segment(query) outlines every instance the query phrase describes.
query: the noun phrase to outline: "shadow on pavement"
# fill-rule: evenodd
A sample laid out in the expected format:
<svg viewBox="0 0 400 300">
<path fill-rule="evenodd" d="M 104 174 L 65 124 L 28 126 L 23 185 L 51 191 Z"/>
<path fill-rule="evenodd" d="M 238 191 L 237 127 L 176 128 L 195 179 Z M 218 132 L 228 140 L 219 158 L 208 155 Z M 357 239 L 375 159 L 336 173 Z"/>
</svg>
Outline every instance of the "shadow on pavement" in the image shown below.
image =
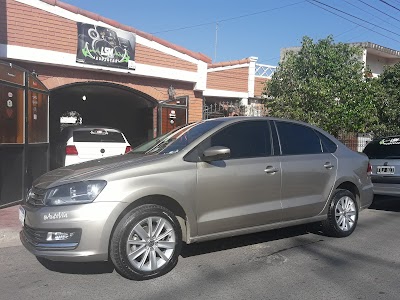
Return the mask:
<svg viewBox="0 0 400 300">
<path fill-rule="evenodd" d="M 109 262 L 85 262 L 87 263 L 65 262 L 52 261 L 43 258 L 37 257 L 37 259 L 43 266 L 49 270 L 60 273 L 89 275 L 96 274 L 112 273 L 114 270 L 113 264 Z"/>
<path fill-rule="evenodd" d="M 313 226 L 310 224 L 308 225 L 303 225 L 280 229 L 267 231 L 251 234 L 243 235 L 235 237 L 220 239 L 206 242 L 191 244 L 183 244 L 181 255 L 183 258 L 194 256 L 237 248 L 245 246 L 258 244 L 292 237 L 308 234 Z"/>
<path fill-rule="evenodd" d="M 369 209 L 380 210 L 398 212 L 400 212 L 400 197 L 386 196 L 375 196 L 372 204 L 369 208 Z"/>
</svg>

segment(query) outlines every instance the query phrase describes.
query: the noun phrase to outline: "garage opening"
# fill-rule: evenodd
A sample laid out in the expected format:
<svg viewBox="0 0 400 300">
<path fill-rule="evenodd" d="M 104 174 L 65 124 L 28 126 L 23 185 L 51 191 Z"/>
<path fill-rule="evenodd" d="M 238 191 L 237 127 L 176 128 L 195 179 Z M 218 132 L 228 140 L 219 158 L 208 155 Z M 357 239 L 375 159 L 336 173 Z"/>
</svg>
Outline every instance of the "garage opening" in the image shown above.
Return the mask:
<svg viewBox="0 0 400 300">
<path fill-rule="evenodd" d="M 50 154 L 51 168 L 59 167 L 52 163 L 52 156 L 57 142 L 57 138 L 64 127 L 77 124 L 110 127 L 118 129 L 123 132 L 129 143 L 134 147 L 153 137 L 154 127 L 155 122 L 154 115 L 158 102 L 153 98 L 148 95 L 136 90 L 123 86 L 117 84 L 96 82 L 90 83 L 85 82 L 68 85 L 53 89 L 50 93 L 50 98 L 49 113 L 50 111 L 49 124 Z"/>
</svg>

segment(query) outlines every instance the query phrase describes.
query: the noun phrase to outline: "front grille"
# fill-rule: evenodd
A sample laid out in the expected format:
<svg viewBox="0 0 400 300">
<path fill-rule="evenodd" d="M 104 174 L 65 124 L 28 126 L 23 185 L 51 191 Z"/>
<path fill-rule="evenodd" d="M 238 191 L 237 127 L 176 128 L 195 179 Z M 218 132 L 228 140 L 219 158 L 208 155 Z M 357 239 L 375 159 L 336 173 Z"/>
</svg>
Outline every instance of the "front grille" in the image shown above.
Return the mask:
<svg viewBox="0 0 400 300">
<path fill-rule="evenodd" d="M 80 229 L 66 229 L 68 230 L 61 229 L 57 229 L 63 232 L 71 232 L 75 233 L 74 236 L 65 241 L 53 240 L 49 241 L 47 240 L 49 232 L 41 229 L 35 229 L 28 226 L 25 224 L 21 233 L 21 242 L 29 244 L 38 250 L 74 250 L 78 245 L 80 241 L 82 230 Z"/>
<path fill-rule="evenodd" d="M 47 235 L 47 231 L 39 230 L 31 228 L 26 225 L 25 225 L 23 229 L 26 238 L 29 242 L 29 243 L 35 246 L 41 243 L 46 242 Z"/>
<path fill-rule="evenodd" d="M 32 187 L 27 196 L 27 203 L 34 206 L 45 206 L 44 199 L 46 191 L 45 189 L 41 189 L 33 187 Z"/>
</svg>

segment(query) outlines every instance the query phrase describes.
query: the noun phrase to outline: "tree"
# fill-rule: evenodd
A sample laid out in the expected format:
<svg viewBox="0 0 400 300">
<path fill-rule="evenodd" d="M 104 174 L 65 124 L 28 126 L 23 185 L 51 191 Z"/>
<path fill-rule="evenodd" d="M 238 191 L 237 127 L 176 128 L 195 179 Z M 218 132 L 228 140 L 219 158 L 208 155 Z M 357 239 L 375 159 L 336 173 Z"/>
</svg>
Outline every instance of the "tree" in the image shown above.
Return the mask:
<svg viewBox="0 0 400 300">
<path fill-rule="evenodd" d="M 340 131 L 357 132 L 368 132 L 374 130 L 378 125 L 376 98 L 380 91 L 379 85 L 376 79 L 366 77 L 363 63 L 360 58 L 362 49 L 353 45 L 341 43 L 335 43 L 331 35 L 315 43 L 308 37 L 303 37 L 301 49 L 297 52 L 289 52 L 279 65 L 271 80 L 267 82 L 264 92 L 268 100 L 267 105 L 270 115 L 304 121 L 316 125 L 337 136 Z"/>
<path fill-rule="evenodd" d="M 400 134 L 400 63 L 398 63 L 393 66 L 387 66 L 382 73 L 378 79 L 382 89 L 382 95 L 377 102 L 377 109 L 378 117 L 380 125 L 380 132 L 377 133 L 386 134 Z"/>
</svg>

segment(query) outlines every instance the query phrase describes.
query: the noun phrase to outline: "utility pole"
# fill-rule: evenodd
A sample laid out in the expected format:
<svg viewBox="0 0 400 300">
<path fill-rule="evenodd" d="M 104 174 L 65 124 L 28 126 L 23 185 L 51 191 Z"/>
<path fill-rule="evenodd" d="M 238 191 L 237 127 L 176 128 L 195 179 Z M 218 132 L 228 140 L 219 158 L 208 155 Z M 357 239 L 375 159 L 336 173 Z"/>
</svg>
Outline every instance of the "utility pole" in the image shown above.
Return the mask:
<svg viewBox="0 0 400 300">
<path fill-rule="evenodd" d="M 218 21 L 216 22 L 215 37 L 215 43 L 214 58 L 214 62 L 216 62 L 217 55 L 217 51 L 218 35 Z"/>
</svg>

